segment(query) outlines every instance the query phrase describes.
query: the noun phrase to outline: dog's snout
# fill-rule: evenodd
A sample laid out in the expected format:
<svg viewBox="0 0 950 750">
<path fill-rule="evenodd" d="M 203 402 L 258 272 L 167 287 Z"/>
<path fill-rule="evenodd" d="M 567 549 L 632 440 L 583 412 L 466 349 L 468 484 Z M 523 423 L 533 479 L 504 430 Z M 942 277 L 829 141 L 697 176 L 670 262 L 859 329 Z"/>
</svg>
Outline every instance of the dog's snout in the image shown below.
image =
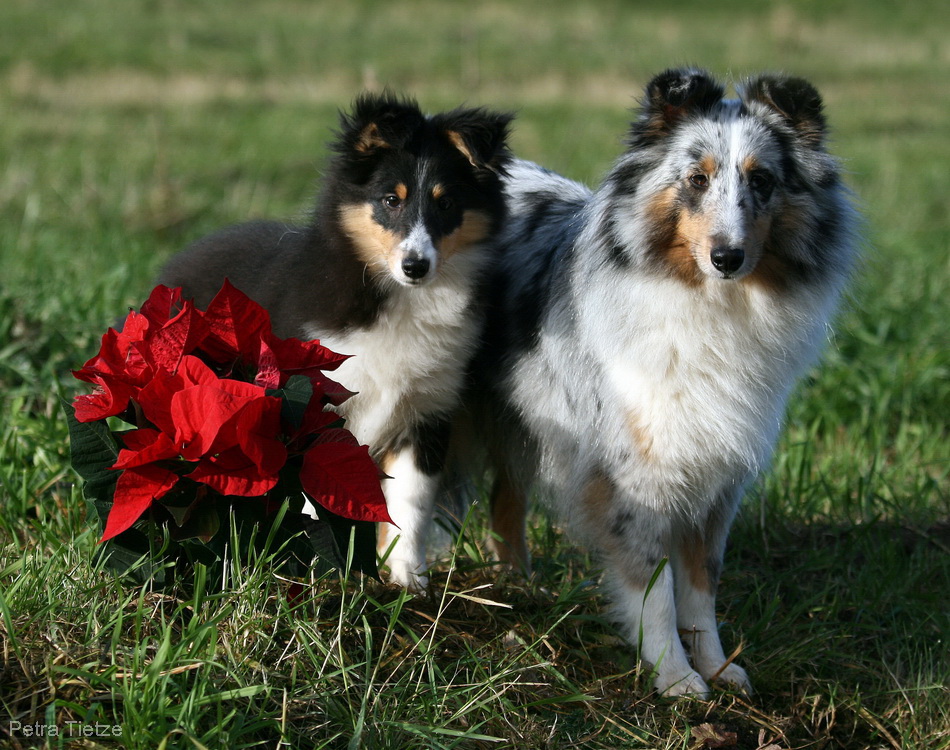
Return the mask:
<svg viewBox="0 0 950 750">
<path fill-rule="evenodd" d="M 745 259 L 745 253 L 741 248 L 722 246 L 713 249 L 710 255 L 710 259 L 713 266 L 719 271 L 728 275 L 736 272 L 741 268 Z"/>
<path fill-rule="evenodd" d="M 402 270 L 406 277 L 413 280 L 419 280 L 426 276 L 429 271 L 430 265 L 430 261 L 423 257 L 407 257 L 402 260 L 401 266 Z"/>
</svg>

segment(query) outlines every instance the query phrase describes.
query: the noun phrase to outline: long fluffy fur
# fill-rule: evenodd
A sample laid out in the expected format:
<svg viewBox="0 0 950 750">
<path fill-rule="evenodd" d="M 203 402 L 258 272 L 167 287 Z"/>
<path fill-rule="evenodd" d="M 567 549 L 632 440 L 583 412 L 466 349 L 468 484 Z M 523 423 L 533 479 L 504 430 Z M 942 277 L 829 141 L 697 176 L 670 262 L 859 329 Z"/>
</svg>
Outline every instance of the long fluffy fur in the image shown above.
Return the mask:
<svg viewBox="0 0 950 750">
<path fill-rule="evenodd" d="M 723 99 L 724 88 L 703 70 L 669 70 L 651 80 L 624 152 L 596 192 L 525 161 L 510 166 L 506 187 L 510 213 L 488 284 L 493 312 L 474 368 L 467 405 L 497 469 L 491 509 L 503 559 L 528 567 L 522 520 L 528 491 L 535 485 L 605 564 L 605 582 L 625 634 L 655 671 L 656 688 L 667 695 L 706 694 L 711 678 L 747 691 L 751 685 L 742 667 L 726 661 L 715 626 L 715 595 L 727 534 L 745 487 L 768 465 L 795 377 L 815 360 L 854 258 L 853 214 L 834 159 L 824 149 L 825 123 L 819 93 L 801 79 L 764 76 L 744 82 L 736 100 Z M 685 632 L 692 664 L 677 632 Z"/>
<path fill-rule="evenodd" d="M 382 483 L 391 515 L 399 528 L 399 539 L 388 549 L 396 530 L 387 527 L 380 536 L 393 581 L 413 589 L 425 587 L 425 538 L 444 461 L 450 418 L 457 405 L 466 363 L 474 350 L 482 320 L 482 305 L 475 293 L 479 278 L 490 257 L 489 246 L 505 215 L 501 179 L 510 156 L 505 142 L 511 116 L 480 109 L 461 109 L 426 117 L 414 102 L 387 94 L 360 96 L 349 113 L 344 114 L 312 222 L 304 227 L 261 221 L 224 229 L 199 241 L 168 263 L 159 280 L 206 305 L 225 278 L 267 308 L 278 335 L 320 339 L 324 345 L 351 357 L 334 372 L 335 379 L 356 394 L 338 408 L 355 436 L 370 448 L 389 478 Z"/>
</svg>

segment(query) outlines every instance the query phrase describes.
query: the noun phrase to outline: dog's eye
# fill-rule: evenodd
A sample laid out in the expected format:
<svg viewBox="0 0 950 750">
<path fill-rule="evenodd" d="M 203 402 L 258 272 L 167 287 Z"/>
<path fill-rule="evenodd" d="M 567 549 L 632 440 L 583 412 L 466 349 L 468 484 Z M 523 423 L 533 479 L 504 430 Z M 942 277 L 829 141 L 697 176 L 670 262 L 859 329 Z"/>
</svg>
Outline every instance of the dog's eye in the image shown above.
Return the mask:
<svg viewBox="0 0 950 750">
<path fill-rule="evenodd" d="M 438 210 L 444 212 L 450 210 L 455 205 L 452 199 L 446 196 L 440 196 L 436 201 L 436 206 Z"/>
<path fill-rule="evenodd" d="M 753 172 L 748 179 L 748 183 L 751 189 L 756 192 L 767 196 L 770 194 L 774 184 L 772 177 L 768 173 L 762 172 Z"/>
<path fill-rule="evenodd" d="M 694 187 L 698 189 L 706 189 L 709 185 L 709 179 L 707 175 L 703 173 L 695 173 L 697 174 L 690 175 L 688 179 L 689 183 Z"/>
<path fill-rule="evenodd" d="M 387 208 L 394 209 L 399 208 L 403 201 L 397 195 L 393 194 L 388 194 L 383 197 L 382 202 Z"/>
</svg>

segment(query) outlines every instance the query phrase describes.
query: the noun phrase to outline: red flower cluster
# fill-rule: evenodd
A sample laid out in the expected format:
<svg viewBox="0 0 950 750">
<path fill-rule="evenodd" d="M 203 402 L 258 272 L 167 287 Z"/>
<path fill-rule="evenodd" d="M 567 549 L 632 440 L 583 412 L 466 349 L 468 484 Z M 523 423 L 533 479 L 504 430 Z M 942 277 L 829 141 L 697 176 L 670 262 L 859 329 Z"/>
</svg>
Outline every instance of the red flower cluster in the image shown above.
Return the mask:
<svg viewBox="0 0 950 750">
<path fill-rule="evenodd" d="M 117 433 L 123 447 L 111 469 L 121 470 L 102 542 L 128 530 L 156 500 L 166 495 L 184 478 L 198 482 L 224 496 L 263 497 L 275 487 L 290 455 L 302 454 L 299 484 L 310 497 L 338 515 L 357 520 L 390 521 L 379 483 L 379 473 L 368 452 L 347 430 L 330 426 L 340 418 L 323 406 L 340 403 L 352 395 L 323 374 L 347 359 L 314 342 L 277 338 L 271 331 L 269 315 L 262 307 L 226 282 L 205 312 L 182 300 L 180 290 L 157 286 L 139 312 L 130 311 L 121 331 L 110 329 L 103 337 L 100 352 L 73 375 L 96 386 L 94 392 L 74 399 L 76 420 L 85 423 L 123 414 L 138 428 Z M 295 374 L 307 377 L 314 392 L 295 425 L 282 418 L 282 399 L 276 395 Z"/>
</svg>

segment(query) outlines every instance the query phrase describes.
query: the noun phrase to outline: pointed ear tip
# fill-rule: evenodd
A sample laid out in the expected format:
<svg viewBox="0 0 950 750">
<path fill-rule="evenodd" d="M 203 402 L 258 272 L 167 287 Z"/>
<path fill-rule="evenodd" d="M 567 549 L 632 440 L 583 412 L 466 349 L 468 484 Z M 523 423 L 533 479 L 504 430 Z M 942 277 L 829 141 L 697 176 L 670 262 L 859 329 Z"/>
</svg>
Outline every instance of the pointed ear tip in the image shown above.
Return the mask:
<svg viewBox="0 0 950 750">
<path fill-rule="evenodd" d="M 655 75 L 650 82 L 673 81 L 678 81 L 702 79 L 713 81 L 714 79 L 711 73 L 705 69 L 696 67 L 681 67 L 677 68 L 669 68 Z"/>
<path fill-rule="evenodd" d="M 670 68 L 654 76 L 646 86 L 644 102 L 651 103 L 691 99 L 700 93 L 703 100 L 707 99 L 709 94 L 721 99 L 725 93 L 724 86 L 703 68 Z"/>
<path fill-rule="evenodd" d="M 820 116 L 824 106 L 823 98 L 815 86 L 804 78 L 784 76 L 774 76 L 766 75 L 747 80 L 742 89 L 742 98 L 751 98 L 773 103 L 773 105 L 783 108 L 790 108 L 801 111 L 807 111 Z"/>
<path fill-rule="evenodd" d="M 344 126 L 350 128 L 357 127 L 374 118 L 386 115 L 417 114 L 422 115 L 416 100 L 410 97 L 399 95 L 387 88 L 380 92 L 364 91 L 358 94 L 353 101 L 348 111 L 340 110 L 340 116 Z"/>
<path fill-rule="evenodd" d="M 766 74 L 746 79 L 745 88 L 775 90 L 791 90 L 798 94 L 820 95 L 817 89 L 810 81 L 804 78 L 794 76 L 774 75 Z"/>
<path fill-rule="evenodd" d="M 443 122 L 446 129 L 457 132 L 465 130 L 482 128 L 493 129 L 503 129 L 508 127 L 515 118 L 514 113 L 500 111 L 479 107 L 468 110 L 457 110 L 447 114 L 447 118 Z"/>
<path fill-rule="evenodd" d="M 496 117 L 493 124 L 496 135 L 501 146 L 504 147 L 506 142 L 512 131 L 512 124 L 514 120 L 514 115 L 506 113 L 502 113 Z"/>
</svg>

